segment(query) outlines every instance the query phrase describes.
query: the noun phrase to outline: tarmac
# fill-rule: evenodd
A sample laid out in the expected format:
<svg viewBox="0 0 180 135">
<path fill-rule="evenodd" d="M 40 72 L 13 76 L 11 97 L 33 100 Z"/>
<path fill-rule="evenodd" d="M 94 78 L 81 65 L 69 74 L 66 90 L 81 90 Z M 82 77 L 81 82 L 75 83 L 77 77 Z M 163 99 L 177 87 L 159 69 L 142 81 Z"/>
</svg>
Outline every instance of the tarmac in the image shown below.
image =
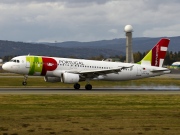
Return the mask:
<svg viewBox="0 0 180 135">
<path fill-rule="evenodd" d="M 166 94 L 166 95 L 170 94 L 174 94 L 179 95 L 180 93 L 180 87 L 172 87 L 160 88 L 156 88 L 150 87 L 152 88 L 138 87 L 130 87 L 126 88 L 95 88 L 92 90 L 86 90 L 82 89 L 78 90 L 62 88 L 63 89 L 59 88 L 0 88 L 0 94 L 8 94 L 12 95 L 17 94 L 50 94 L 71 95 L 87 95 L 104 94 L 117 94 L 121 95 L 125 94 L 132 95 L 149 94 Z"/>
<path fill-rule="evenodd" d="M 78 94 L 121 94 L 144 94 L 180 94 L 180 87 L 174 86 L 162 87 L 161 85 L 160 87 L 144 86 L 139 87 L 133 86 L 135 87 L 132 86 L 128 87 L 121 87 L 103 88 L 94 88 L 91 90 L 85 90 L 83 89 L 77 90 L 66 88 L 34 88 L 36 87 L 29 88 L 31 87 L 24 88 L 18 87 L 20 88 L 0 88 L 0 94 L 75 94 L 73 95 Z M 180 70 L 171 70 L 173 71 L 169 74 L 162 75 L 160 76 L 156 76 L 156 78 L 173 78 L 180 79 Z M 6 74 L 6 76 L 0 75 L 0 77 L 5 77 L 3 78 L 10 77 L 23 77 L 21 76 L 11 76 L 11 74 L 8 75 L 8 73 L 0 73 L 2 74 Z"/>
</svg>

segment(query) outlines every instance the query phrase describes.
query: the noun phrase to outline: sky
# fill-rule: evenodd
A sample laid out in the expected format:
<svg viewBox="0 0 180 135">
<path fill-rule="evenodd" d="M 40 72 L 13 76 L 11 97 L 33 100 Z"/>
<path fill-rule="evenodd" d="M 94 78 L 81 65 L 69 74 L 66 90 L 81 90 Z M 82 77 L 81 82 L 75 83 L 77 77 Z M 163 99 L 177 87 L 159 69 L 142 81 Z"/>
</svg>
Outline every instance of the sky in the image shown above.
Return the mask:
<svg viewBox="0 0 180 135">
<path fill-rule="evenodd" d="M 166 36 L 170 37 L 175 36 L 180 36 L 180 0 L 0 0 L 0 40 L 18 41 L 29 42 L 53 42 L 76 41 L 85 42 L 101 40 L 107 40 L 117 38 L 125 38 L 124 27 L 129 24 L 133 26 L 133 37 L 162 37 Z"/>
</svg>

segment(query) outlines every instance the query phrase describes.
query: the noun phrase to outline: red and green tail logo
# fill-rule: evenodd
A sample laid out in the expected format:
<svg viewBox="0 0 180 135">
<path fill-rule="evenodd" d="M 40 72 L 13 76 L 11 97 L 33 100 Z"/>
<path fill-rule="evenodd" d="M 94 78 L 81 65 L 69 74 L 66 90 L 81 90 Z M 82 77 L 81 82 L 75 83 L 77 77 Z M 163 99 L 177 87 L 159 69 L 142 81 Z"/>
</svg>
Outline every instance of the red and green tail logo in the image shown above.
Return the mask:
<svg viewBox="0 0 180 135">
<path fill-rule="evenodd" d="M 148 51 L 150 52 L 137 64 L 146 65 L 153 66 L 162 67 L 164 60 L 168 47 L 170 40 L 166 38 L 161 39 L 155 46 L 154 46 L 152 50 Z"/>
</svg>

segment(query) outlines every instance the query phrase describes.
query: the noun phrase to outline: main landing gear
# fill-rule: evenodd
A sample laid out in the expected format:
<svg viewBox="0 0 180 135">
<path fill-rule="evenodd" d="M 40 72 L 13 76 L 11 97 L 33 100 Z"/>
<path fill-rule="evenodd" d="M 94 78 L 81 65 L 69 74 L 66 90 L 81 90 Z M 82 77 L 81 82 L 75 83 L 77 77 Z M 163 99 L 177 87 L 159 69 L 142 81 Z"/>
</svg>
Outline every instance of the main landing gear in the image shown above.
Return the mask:
<svg viewBox="0 0 180 135">
<path fill-rule="evenodd" d="M 91 90 L 92 89 L 92 85 L 90 84 L 86 84 L 85 87 L 86 90 Z M 80 90 L 80 84 L 79 83 L 75 83 L 74 85 L 74 89 L 78 90 L 79 88 Z"/>
<path fill-rule="evenodd" d="M 76 83 L 74 85 L 74 89 L 76 89 L 76 90 L 80 89 L 80 84 Z"/>
<path fill-rule="evenodd" d="M 27 81 L 28 77 L 27 75 L 24 75 L 24 79 L 22 83 L 22 85 L 26 86 L 27 85 Z"/>
<path fill-rule="evenodd" d="M 92 85 L 90 84 L 86 84 L 85 87 L 86 90 L 91 90 L 92 89 Z"/>
</svg>

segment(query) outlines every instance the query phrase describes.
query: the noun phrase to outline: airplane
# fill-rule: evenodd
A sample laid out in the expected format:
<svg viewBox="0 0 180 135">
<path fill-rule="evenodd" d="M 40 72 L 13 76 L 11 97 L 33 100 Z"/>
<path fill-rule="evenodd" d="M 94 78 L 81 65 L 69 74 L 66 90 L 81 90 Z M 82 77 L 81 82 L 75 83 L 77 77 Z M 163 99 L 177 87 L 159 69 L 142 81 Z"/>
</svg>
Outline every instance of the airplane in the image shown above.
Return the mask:
<svg viewBox="0 0 180 135">
<path fill-rule="evenodd" d="M 177 62 L 173 62 L 171 66 L 169 67 L 172 69 L 180 69 L 180 62 L 178 60 Z"/>
<path fill-rule="evenodd" d="M 86 81 L 85 90 L 91 90 L 92 86 L 89 82 L 93 80 L 120 81 L 131 80 L 157 76 L 165 74 L 170 73 L 170 69 L 162 67 L 163 63 L 170 40 L 170 39 L 166 38 L 162 38 L 148 53 L 140 62 L 136 63 L 111 62 L 107 61 L 103 61 L 89 60 L 81 59 L 61 58 L 57 57 L 39 56 L 35 56 L 27 55 L 14 57 L 10 61 L 3 64 L 2 68 L 5 70 L 10 72 L 24 75 L 24 79 L 21 85 L 27 85 L 27 80 L 28 76 L 44 76 L 44 80 L 47 82 L 58 82 L 74 84 L 74 89 L 80 89 L 79 81 Z"/>
</svg>

